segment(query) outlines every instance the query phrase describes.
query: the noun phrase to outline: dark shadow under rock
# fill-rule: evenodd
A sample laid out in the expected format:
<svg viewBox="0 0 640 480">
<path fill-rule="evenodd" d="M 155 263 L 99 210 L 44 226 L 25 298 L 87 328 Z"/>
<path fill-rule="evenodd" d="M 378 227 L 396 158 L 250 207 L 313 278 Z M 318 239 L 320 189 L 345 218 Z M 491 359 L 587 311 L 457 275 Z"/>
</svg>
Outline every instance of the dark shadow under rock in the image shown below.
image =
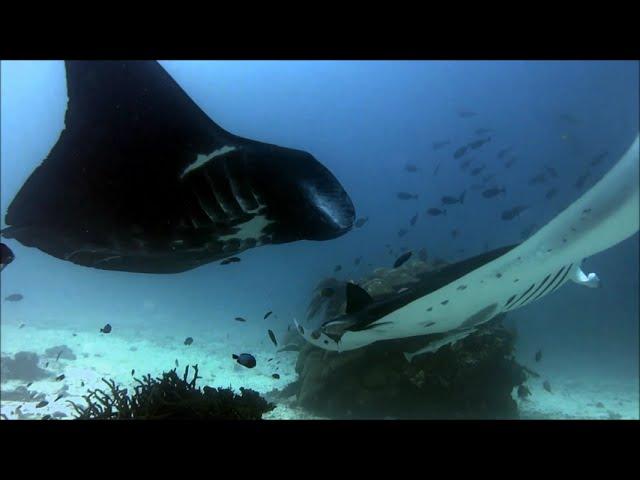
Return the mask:
<svg viewBox="0 0 640 480">
<path fill-rule="evenodd" d="M 34 381 L 51 376 L 51 374 L 38 366 L 39 357 L 36 353 L 22 351 L 15 354 L 13 358 L 6 356 L 0 358 L 0 377 L 2 382 L 10 380 L 22 380 L 28 382 Z"/>
<path fill-rule="evenodd" d="M 45 352 L 45 357 L 50 358 L 54 358 L 70 360 L 76 360 L 77 357 L 68 346 L 64 345 L 60 345 L 54 347 L 48 348 Z"/>
<path fill-rule="evenodd" d="M 478 332 L 452 345 L 444 346 L 436 352 L 416 356 L 410 364 L 402 353 L 418 350 L 426 344 L 424 336 L 379 342 L 360 349 L 340 353 L 327 351 L 308 345 L 300 353 L 296 367 L 299 377 L 297 397 L 299 405 L 321 415 L 337 418 L 461 418 L 518 418 L 517 404 L 511 396 L 512 389 L 526 381 L 526 374 L 512 357 L 514 335 L 503 327 L 498 319 L 485 325 Z"/>
</svg>

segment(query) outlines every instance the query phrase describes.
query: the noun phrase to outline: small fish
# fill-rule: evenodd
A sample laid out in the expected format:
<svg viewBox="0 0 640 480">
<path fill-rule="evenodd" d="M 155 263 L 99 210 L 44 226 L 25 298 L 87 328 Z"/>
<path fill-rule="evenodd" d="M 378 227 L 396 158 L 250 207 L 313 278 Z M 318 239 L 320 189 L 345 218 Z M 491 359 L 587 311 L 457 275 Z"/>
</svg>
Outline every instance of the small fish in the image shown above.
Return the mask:
<svg viewBox="0 0 640 480">
<path fill-rule="evenodd" d="M 63 350 L 60 350 L 56 357 L 56 361 L 58 361 L 60 357 L 63 352 Z"/>
<path fill-rule="evenodd" d="M 187 337 L 184 341 L 184 345 L 188 345 L 187 346 L 192 344 L 193 342 L 193 338 L 191 337 Z"/>
<path fill-rule="evenodd" d="M 416 165 L 412 164 L 407 164 L 405 167 L 405 171 L 412 173 L 414 173 L 418 171 L 418 167 Z"/>
<path fill-rule="evenodd" d="M 273 375 L 272 373 L 272 378 L 276 379 L 280 379 L 280 375 L 278 373 L 274 373 Z"/>
<path fill-rule="evenodd" d="M 135 374 L 135 369 L 132 369 L 131 372 L 131 376 L 134 376 Z"/>
<path fill-rule="evenodd" d="M 268 331 L 268 334 L 271 340 L 277 348 L 278 344 L 274 333 L 270 328 Z"/>
<path fill-rule="evenodd" d="M 398 232 L 398 237 L 402 237 L 408 233 L 408 230 L 404 228 L 400 228 Z"/>
<path fill-rule="evenodd" d="M 418 215 L 417 213 L 411 218 L 410 223 L 410 225 L 413 226 L 415 225 L 418 219 Z"/>
<path fill-rule="evenodd" d="M 502 212 L 501 217 L 502 220 L 511 220 L 517 216 L 521 213 L 529 208 L 529 206 L 525 206 L 519 205 L 507 210 Z"/>
<path fill-rule="evenodd" d="M 84 381 L 81 381 L 81 387 L 84 387 L 85 385 Z"/>
<path fill-rule="evenodd" d="M 65 377 L 65 375 L 63 374 L 60 375 L 55 378 L 55 381 L 62 381 Z"/>
<path fill-rule="evenodd" d="M 454 159 L 458 159 L 465 155 L 468 149 L 468 146 L 466 145 L 459 148 L 454 152 L 453 157 Z"/>
<path fill-rule="evenodd" d="M 401 266 L 403 264 L 412 256 L 412 252 L 410 251 L 403 254 L 399 257 L 396 260 L 393 265 L 393 268 L 397 268 Z"/>
<path fill-rule="evenodd" d="M 551 386 L 548 380 L 545 380 L 543 384 L 543 387 L 547 392 L 552 393 Z"/>
<path fill-rule="evenodd" d="M 235 317 L 234 320 L 240 322 L 246 322 L 247 320 L 245 318 L 241 317 Z"/>
<path fill-rule="evenodd" d="M 497 187 L 492 187 L 482 192 L 482 196 L 485 198 L 492 198 L 500 194 L 505 194 L 506 190 L 505 187 L 501 188 Z"/>
<path fill-rule="evenodd" d="M 427 248 L 422 248 L 422 249 L 418 251 L 418 257 L 421 261 L 426 262 L 427 262 L 428 257 L 428 253 L 426 249 Z"/>
<path fill-rule="evenodd" d="M 441 162 L 439 162 L 436 166 L 435 170 L 434 168 L 433 176 L 436 176 L 440 168 Z"/>
<path fill-rule="evenodd" d="M 279 353 L 282 352 L 287 352 L 291 351 L 294 352 L 298 352 L 302 349 L 301 348 L 299 345 L 295 344 L 289 344 L 285 346 L 276 351 Z"/>
<path fill-rule="evenodd" d="M 19 327 L 19 329 L 23 328 L 25 325 L 23 322 Z"/>
<path fill-rule="evenodd" d="M 470 173 L 471 176 L 476 176 L 482 172 L 486 167 L 486 165 L 482 165 L 482 166 L 474 168 Z"/>
<path fill-rule="evenodd" d="M 36 404 L 35 408 L 41 408 L 46 406 L 50 402 L 43 400 Z"/>
<path fill-rule="evenodd" d="M 552 178 L 558 178 L 558 176 L 557 172 L 554 168 L 547 165 L 545 165 L 545 168 Z"/>
<path fill-rule="evenodd" d="M 545 198 L 548 200 L 554 197 L 557 193 L 557 189 L 554 187 L 550 188 L 545 195 Z"/>
<path fill-rule="evenodd" d="M 464 203 L 464 198 L 466 194 L 466 190 L 464 190 L 460 195 L 459 197 L 447 196 L 445 196 L 441 197 L 441 203 L 447 205 L 451 205 L 459 203 L 462 204 Z"/>
<path fill-rule="evenodd" d="M 609 152 L 605 151 L 601 153 L 593 157 L 593 158 L 590 163 L 591 166 L 595 166 L 602 162 L 603 159 L 607 157 L 608 153 Z"/>
<path fill-rule="evenodd" d="M 446 215 L 446 210 L 442 210 L 438 208 L 431 208 L 427 210 L 426 213 L 432 216 Z"/>
<path fill-rule="evenodd" d="M 112 327 L 111 325 L 107 323 L 104 327 L 100 329 L 100 332 L 103 333 L 107 334 L 111 332 L 112 331 Z"/>
<path fill-rule="evenodd" d="M 222 265 L 226 265 L 232 263 L 237 263 L 241 261 L 241 259 L 237 257 L 230 257 L 226 259 L 225 259 L 219 263 Z"/>
<path fill-rule="evenodd" d="M 24 298 L 22 294 L 16 293 L 12 294 L 8 295 L 10 296 L 5 297 L 5 301 L 16 302 L 20 301 Z"/>
<path fill-rule="evenodd" d="M 76 333 L 72 333 L 72 336 L 75 337 L 78 335 Z"/>
<path fill-rule="evenodd" d="M 49 362 L 48 360 L 45 364 L 45 368 L 48 368 L 49 364 Z"/>
<path fill-rule="evenodd" d="M 64 396 L 64 393 L 60 393 L 55 399 L 54 402 L 58 401 L 60 399 Z"/>
<path fill-rule="evenodd" d="M 592 173 L 588 172 L 579 177 L 574 185 L 578 189 L 582 189 L 586 181 L 591 175 L 591 174 Z"/>
<path fill-rule="evenodd" d="M 504 166 L 507 170 L 508 169 L 514 164 L 517 159 L 516 157 L 511 157 L 510 159 L 505 162 Z"/>
<path fill-rule="evenodd" d="M 267 319 L 272 313 L 272 311 L 268 311 L 264 316 L 263 319 Z"/>
<path fill-rule="evenodd" d="M 34 382 L 29 382 L 26 386 L 26 388 L 29 388 L 33 383 Z"/>
<path fill-rule="evenodd" d="M 472 149 L 477 149 L 479 148 L 486 143 L 488 143 L 491 139 L 491 137 L 487 137 L 487 138 L 474 141 L 468 144 L 468 146 Z"/>
<path fill-rule="evenodd" d="M 529 396 L 531 395 L 531 391 L 524 385 L 520 385 L 517 390 L 517 394 L 520 399 L 524 400 Z"/>
<path fill-rule="evenodd" d="M 432 144 L 432 149 L 434 150 L 438 150 L 450 144 L 451 142 L 448 140 L 443 140 L 441 141 L 434 141 Z"/>
<path fill-rule="evenodd" d="M 528 180 L 528 184 L 531 185 L 535 185 L 543 183 L 546 181 L 546 174 L 543 172 L 532 177 Z"/>
<path fill-rule="evenodd" d="M 459 233 L 457 229 L 453 229 L 451 232 L 452 239 L 453 238 L 457 238 L 457 237 Z"/>
<path fill-rule="evenodd" d="M 273 360 L 273 358 L 270 358 L 266 361 L 269 362 Z"/>
<path fill-rule="evenodd" d="M 542 351 L 540 350 L 538 350 L 535 355 L 535 362 L 539 362 L 541 360 L 542 356 Z"/>
<path fill-rule="evenodd" d="M 321 295 L 326 298 L 332 297 L 335 292 L 334 289 L 330 287 L 326 287 L 321 290 Z"/>
<path fill-rule="evenodd" d="M 398 199 L 405 200 L 412 199 L 416 199 L 418 198 L 418 194 L 412 194 L 405 192 L 398 192 L 396 195 Z"/>
<path fill-rule="evenodd" d="M 477 113 L 472 111 L 460 110 L 462 111 L 458 111 L 458 117 L 463 118 L 469 118 L 473 117 L 477 115 Z"/>
<path fill-rule="evenodd" d="M 354 263 L 355 265 L 359 265 L 360 264 L 363 257 L 361 256 L 354 258 Z"/>
<path fill-rule="evenodd" d="M 175 363 L 174 361 L 176 367 L 180 366 L 179 365 L 178 359 L 175 359 Z"/>
<path fill-rule="evenodd" d="M 368 217 L 364 217 L 357 219 L 354 224 L 356 228 L 360 228 L 366 224 L 369 219 Z"/>
<path fill-rule="evenodd" d="M 239 354 L 241 355 L 232 354 L 232 358 L 237 361 L 237 363 L 247 368 L 254 368 L 256 365 L 256 360 L 254 356 L 250 354 L 246 353 Z"/>
<path fill-rule="evenodd" d="M 15 256 L 9 247 L 3 243 L 0 243 L 0 272 L 15 259 Z"/>
<path fill-rule="evenodd" d="M 339 271 L 342 270 L 342 266 L 340 265 L 336 265 L 334 269 L 334 273 Z"/>
</svg>

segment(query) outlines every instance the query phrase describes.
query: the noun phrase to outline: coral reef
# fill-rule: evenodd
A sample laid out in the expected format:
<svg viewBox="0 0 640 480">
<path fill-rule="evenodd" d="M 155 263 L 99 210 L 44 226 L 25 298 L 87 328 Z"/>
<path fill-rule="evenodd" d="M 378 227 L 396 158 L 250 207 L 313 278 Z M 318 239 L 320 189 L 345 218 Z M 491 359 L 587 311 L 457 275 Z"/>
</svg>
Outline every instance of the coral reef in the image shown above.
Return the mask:
<svg viewBox="0 0 640 480">
<path fill-rule="evenodd" d="M 3 382 L 10 380 L 22 380 L 28 382 L 35 381 L 49 376 L 52 374 L 38 366 L 39 357 L 36 353 L 32 352 L 21 351 L 16 353 L 13 358 L 6 356 L 0 357 L 0 381 Z"/>
<path fill-rule="evenodd" d="M 116 385 L 115 381 L 102 379 L 109 388 L 110 394 L 101 389 L 91 390 L 84 396 L 86 407 L 79 406 L 73 402 L 69 402 L 76 411 L 76 419 L 179 419 L 260 420 L 264 413 L 274 410 L 275 406 L 269 403 L 253 390 L 241 388 L 241 394 L 237 395 L 231 389 L 213 388 L 206 386 L 201 389 L 196 386 L 198 375 L 198 365 L 193 365 L 194 373 L 192 380 L 188 380 L 189 365 L 186 367 L 183 377 L 179 377 L 174 369 L 155 379 L 148 375 L 144 376 L 143 380 L 135 379 L 138 384 L 134 389 L 134 394 L 130 396 L 127 389 L 122 389 Z"/>
<path fill-rule="evenodd" d="M 65 345 L 61 345 L 48 348 L 45 352 L 45 357 L 52 358 L 64 359 L 69 360 L 76 360 L 77 357 L 69 347 Z"/>
<path fill-rule="evenodd" d="M 403 356 L 403 352 L 415 350 L 424 345 L 426 339 L 422 337 L 381 342 L 356 350 L 340 353 L 327 351 L 308 345 L 300 352 L 296 367 L 300 379 L 295 386 L 298 404 L 316 413 L 333 417 L 370 418 L 386 417 L 405 418 L 518 418 L 517 404 L 511 396 L 512 390 L 526 380 L 526 374 L 512 357 L 513 341 L 511 334 L 497 321 L 483 327 L 480 331 L 453 344 L 441 348 L 436 352 L 416 356 L 410 364 Z M 293 393 L 289 387 L 287 394 Z"/>
</svg>

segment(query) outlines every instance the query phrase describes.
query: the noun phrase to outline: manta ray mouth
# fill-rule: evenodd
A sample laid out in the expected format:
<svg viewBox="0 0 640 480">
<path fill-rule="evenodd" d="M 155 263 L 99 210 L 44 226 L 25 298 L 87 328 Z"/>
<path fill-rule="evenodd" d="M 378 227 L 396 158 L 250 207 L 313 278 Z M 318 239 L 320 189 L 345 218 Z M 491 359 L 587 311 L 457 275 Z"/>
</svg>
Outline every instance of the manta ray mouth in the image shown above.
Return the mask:
<svg viewBox="0 0 640 480">
<path fill-rule="evenodd" d="M 227 132 L 211 120 L 156 61 L 66 61 L 65 65 L 68 94 L 65 128 L 47 157 L 27 180 L 9 206 L 5 219 L 8 226 L 1 234 L 63 260 L 100 269 L 147 273 L 177 273 L 260 246 L 302 240 L 329 240 L 343 235 L 351 229 L 356 214 L 353 203 L 337 179 L 309 153 L 243 138 Z"/>
</svg>

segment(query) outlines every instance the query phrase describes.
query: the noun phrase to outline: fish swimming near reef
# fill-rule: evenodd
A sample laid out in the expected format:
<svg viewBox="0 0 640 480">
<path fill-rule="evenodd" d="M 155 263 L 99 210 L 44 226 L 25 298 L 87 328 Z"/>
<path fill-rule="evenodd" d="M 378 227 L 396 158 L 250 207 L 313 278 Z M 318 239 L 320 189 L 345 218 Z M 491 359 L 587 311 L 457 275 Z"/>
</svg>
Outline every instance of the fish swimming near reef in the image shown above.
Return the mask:
<svg viewBox="0 0 640 480">
<path fill-rule="evenodd" d="M 502 212 L 501 217 L 502 220 L 508 221 L 520 216 L 520 214 L 529 208 L 531 208 L 529 206 L 519 205 L 516 206 Z"/>
<path fill-rule="evenodd" d="M 427 341 L 426 349 L 444 346 L 472 334 L 479 326 L 500 314 L 513 311 L 556 292 L 568 281 L 595 289 L 601 284 L 597 274 L 582 272 L 581 265 L 584 259 L 613 247 L 638 232 L 640 220 L 639 175 L 639 140 L 637 135 L 631 146 L 607 174 L 591 188 L 524 242 L 503 247 L 433 270 L 417 274 L 418 281 L 413 283 L 410 290 L 374 299 L 363 289 L 354 284 L 346 284 L 346 313 L 328 320 L 313 330 L 305 329 L 294 319 L 297 330 L 306 341 L 322 349 L 334 351 L 352 350 L 383 340 L 437 334 L 437 338 Z"/>
<path fill-rule="evenodd" d="M 393 268 L 397 268 L 399 267 L 407 261 L 412 255 L 412 251 L 411 253 L 410 251 L 403 254 L 394 262 L 393 267 Z"/>
<path fill-rule="evenodd" d="M 23 300 L 24 296 L 23 295 L 18 293 L 14 293 L 7 296 L 4 300 L 6 301 L 13 302 L 17 302 Z"/>
<path fill-rule="evenodd" d="M 112 327 L 111 325 L 107 323 L 104 327 L 100 328 L 99 332 L 107 334 L 110 333 L 112 331 Z"/>
<path fill-rule="evenodd" d="M 397 198 L 401 200 L 417 199 L 418 198 L 418 194 L 413 194 L 406 192 L 398 192 L 396 195 Z"/>
<path fill-rule="evenodd" d="M 441 203 L 445 205 L 463 204 L 466 193 L 465 189 L 458 197 L 449 196 L 445 196 L 441 197 Z"/>
<path fill-rule="evenodd" d="M 500 194 L 505 194 L 506 190 L 505 187 L 500 188 L 498 187 L 492 187 L 482 192 L 482 196 L 485 198 L 492 198 Z"/>
<path fill-rule="evenodd" d="M 131 272 L 165 274 L 184 272 L 254 247 L 304 240 L 324 241 L 344 235 L 352 228 L 355 212 L 351 199 L 332 173 L 307 152 L 252 140 L 228 132 L 212 121 L 157 61 L 65 61 L 68 99 L 63 131 L 46 158 L 21 187 L 7 210 L 2 235 L 66 261 L 93 268 Z"/>
<path fill-rule="evenodd" d="M 429 215 L 433 216 L 446 215 L 446 210 L 437 208 L 430 208 L 425 212 Z"/>
<path fill-rule="evenodd" d="M 232 358 L 237 361 L 237 363 L 247 368 L 254 368 L 257 363 L 255 358 L 253 355 L 246 353 L 242 353 L 238 355 L 236 354 L 232 354 Z"/>
</svg>

